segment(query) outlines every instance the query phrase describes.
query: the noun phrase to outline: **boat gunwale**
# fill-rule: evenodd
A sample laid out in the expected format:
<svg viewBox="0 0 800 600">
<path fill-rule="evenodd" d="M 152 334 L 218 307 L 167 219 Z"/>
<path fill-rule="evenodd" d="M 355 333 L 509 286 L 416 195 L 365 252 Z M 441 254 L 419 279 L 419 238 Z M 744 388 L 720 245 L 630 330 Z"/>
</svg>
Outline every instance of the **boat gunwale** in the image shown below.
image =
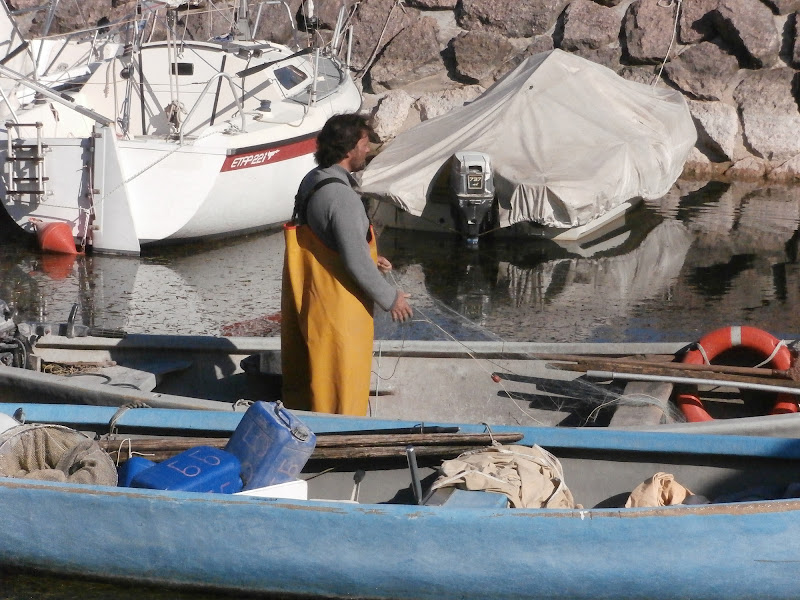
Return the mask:
<svg viewBox="0 0 800 600">
<path fill-rule="evenodd" d="M 261 504 L 277 509 L 306 512 L 338 514 L 345 515 L 354 513 L 405 517 L 415 519 L 439 515 L 448 519 L 454 509 L 436 506 L 396 503 L 352 503 L 331 499 L 291 499 L 260 497 L 246 495 L 106 486 L 64 482 L 44 481 L 7 477 L 0 477 L 0 489 L 32 490 L 44 493 L 89 495 L 94 497 L 127 498 L 172 503 L 206 503 L 219 506 L 245 505 L 249 506 Z M 774 499 L 692 505 L 679 504 L 670 506 L 651 507 L 563 508 L 512 508 L 460 507 L 454 510 L 468 518 L 569 518 L 583 520 L 602 518 L 641 518 L 733 516 L 743 516 L 785 513 L 800 510 L 800 498 L 794 499 Z"/>
</svg>

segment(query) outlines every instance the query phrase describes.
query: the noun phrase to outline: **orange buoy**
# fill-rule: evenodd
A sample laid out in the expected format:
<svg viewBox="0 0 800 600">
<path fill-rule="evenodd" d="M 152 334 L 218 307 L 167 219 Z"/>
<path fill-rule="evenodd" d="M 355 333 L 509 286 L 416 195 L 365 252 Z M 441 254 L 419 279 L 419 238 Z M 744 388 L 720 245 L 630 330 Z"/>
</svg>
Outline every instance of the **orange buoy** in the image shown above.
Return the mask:
<svg viewBox="0 0 800 600">
<path fill-rule="evenodd" d="M 72 228 L 67 223 L 61 222 L 52 222 L 48 223 L 34 223 L 41 251 L 63 254 L 78 254 L 72 233 Z"/>
</svg>

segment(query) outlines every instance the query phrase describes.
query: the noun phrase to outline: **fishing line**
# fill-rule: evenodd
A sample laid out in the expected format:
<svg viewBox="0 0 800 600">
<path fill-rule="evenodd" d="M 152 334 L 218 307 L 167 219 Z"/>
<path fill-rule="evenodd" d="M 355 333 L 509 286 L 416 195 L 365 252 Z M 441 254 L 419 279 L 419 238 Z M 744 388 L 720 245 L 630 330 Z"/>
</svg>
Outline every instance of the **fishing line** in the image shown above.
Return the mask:
<svg viewBox="0 0 800 600">
<path fill-rule="evenodd" d="M 479 358 L 475 349 L 448 331 L 423 309 L 416 305 L 412 309 L 422 317 L 403 325 L 401 347 L 391 373 L 387 378 L 376 372 L 376 377 L 385 382 L 395 376 L 408 336 L 408 324 L 415 322 L 425 323 L 431 326 L 445 338 L 460 345 L 469 357 L 478 364 L 479 368 L 498 384 L 507 398 L 515 400 L 514 405 L 528 418 L 541 425 L 547 425 L 519 404 L 520 400 L 527 402 L 548 400 L 554 409 L 576 414 L 575 406 L 584 408 L 585 417 L 580 419 L 580 427 L 596 422 L 602 410 L 615 405 L 623 405 L 636 407 L 655 406 L 671 422 L 685 420 L 681 412 L 669 402 L 648 394 L 639 393 L 626 395 L 606 384 L 602 384 L 579 377 L 569 380 L 554 380 L 551 390 L 549 385 L 530 381 L 538 393 L 530 395 L 509 390 L 500 374 L 516 376 L 520 382 L 531 378 L 514 370 L 511 366 L 502 364 L 491 358 Z M 478 329 L 490 339 L 504 345 L 507 341 L 484 326 L 471 320 L 426 292 L 423 299 L 448 315 L 452 315 Z M 545 361 L 531 353 L 522 353 L 523 359 L 548 362 L 547 368 L 559 371 L 558 365 Z M 398 288 L 406 289 L 391 270 L 388 275 Z M 557 390 L 561 386 L 577 386 L 577 390 Z M 485 367 L 484 362 L 497 368 L 494 373 Z"/>
</svg>

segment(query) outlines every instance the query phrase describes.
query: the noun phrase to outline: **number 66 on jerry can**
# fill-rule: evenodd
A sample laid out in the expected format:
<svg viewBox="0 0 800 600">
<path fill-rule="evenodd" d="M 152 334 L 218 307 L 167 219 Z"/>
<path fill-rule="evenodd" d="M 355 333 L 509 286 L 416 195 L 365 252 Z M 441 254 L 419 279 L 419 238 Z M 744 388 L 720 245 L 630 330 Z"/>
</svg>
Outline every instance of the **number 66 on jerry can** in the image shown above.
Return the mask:
<svg viewBox="0 0 800 600">
<path fill-rule="evenodd" d="M 238 458 L 241 464 L 241 474 L 244 490 L 254 489 L 294 480 L 307 462 L 316 444 L 316 435 L 292 413 L 286 409 L 280 401 L 274 402 L 257 401 L 248 408 L 224 449 Z"/>
<path fill-rule="evenodd" d="M 201 445 L 187 450 L 141 471 L 133 476 L 130 483 L 130 487 L 168 490 L 189 491 L 232 494 L 242 490 L 239 461 L 234 455 L 214 447 Z"/>
</svg>

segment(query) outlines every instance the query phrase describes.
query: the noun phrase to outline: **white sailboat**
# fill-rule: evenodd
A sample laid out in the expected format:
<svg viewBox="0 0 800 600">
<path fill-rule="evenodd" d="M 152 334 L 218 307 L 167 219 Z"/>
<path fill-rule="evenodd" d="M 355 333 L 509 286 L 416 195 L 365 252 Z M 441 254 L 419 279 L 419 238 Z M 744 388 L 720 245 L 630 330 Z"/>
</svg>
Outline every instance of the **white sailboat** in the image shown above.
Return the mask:
<svg viewBox="0 0 800 600">
<path fill-rule="evenodd" d="M 291 216 L 296 188 L 303 175 L 314 166 L 315 136 L 330 115 L 358 110 L 362 99 L 347 69 L 348 57 L 339 59 L 351 36 L 343 10 L 329 44 L 293 47 L 250 39 L 247 3 L 238 6 L 234 40 L 200 42 L 177 39 L 173 25 L 177 20 L 177 0 L 158 2 L 166 11 L 168 38 L 162 42 L 142 42 L 144 22 L 134 22 L 135 38 L 126 51 L 97 67 L 79 91 L 66 96 L 0 63 L 0 76 L 36 92 L 34 101 L 14 107 L 5 93 L 10 116 L 0 132 L 0 158 L 5 163 L 0 199 L 4 208 L 19 226 L 30 232 L 43 223 L 62 223 L 69 227 L 76 245 L 103 252 L 139 254 L 142 245 L 233 235 L 280 225 Z M 306 23 L 313 22 L 311 2 L 307 2 Z"/>
</svg>

